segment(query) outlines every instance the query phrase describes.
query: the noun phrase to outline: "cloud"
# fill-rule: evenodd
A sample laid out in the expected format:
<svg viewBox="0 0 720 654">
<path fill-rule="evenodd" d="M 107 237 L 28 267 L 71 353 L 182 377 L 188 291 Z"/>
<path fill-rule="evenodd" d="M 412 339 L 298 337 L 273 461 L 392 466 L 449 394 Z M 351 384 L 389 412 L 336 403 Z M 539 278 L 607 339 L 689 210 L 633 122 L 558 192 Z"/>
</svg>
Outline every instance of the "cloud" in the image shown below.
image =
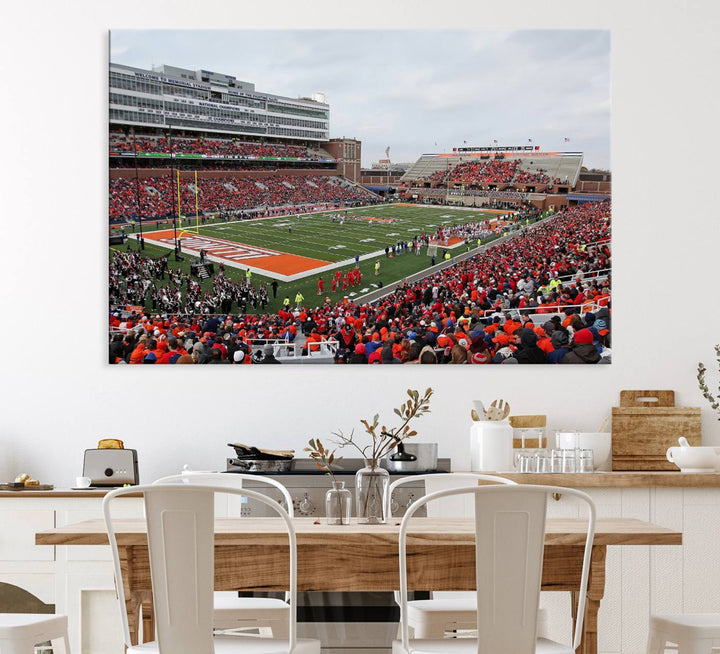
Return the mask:
<svg viewBox="0 0 720 654">
<path fill-rule="evenodd" d="M 588 133 L 586 159 L 592 166 L 609 164 L 610 66 L 610 36 L 608 30 L 382 30 L 304 30 L 118 31 L 111 33 L 111 60 L 145 68 L 163 63 L 194 69 L 202 68 L 228 74 L 255 84 L 258 91 L 295 97 L 324 92 L 330 101 L 330 136 L 354 136 L 363 142 L 363 165 L 367 166 L 382 156 L 390 143 L 395 161 L 413 161 L 424 152 L 449 149 L 467 140 L 470 144 L 489 145 L 493 138 L 504 144 L 525 144 L 528 138 L 545 149 L 563 147 L 563 137 Z M 573 149 L 586 145 L 573 137 Z"/>
</svg>

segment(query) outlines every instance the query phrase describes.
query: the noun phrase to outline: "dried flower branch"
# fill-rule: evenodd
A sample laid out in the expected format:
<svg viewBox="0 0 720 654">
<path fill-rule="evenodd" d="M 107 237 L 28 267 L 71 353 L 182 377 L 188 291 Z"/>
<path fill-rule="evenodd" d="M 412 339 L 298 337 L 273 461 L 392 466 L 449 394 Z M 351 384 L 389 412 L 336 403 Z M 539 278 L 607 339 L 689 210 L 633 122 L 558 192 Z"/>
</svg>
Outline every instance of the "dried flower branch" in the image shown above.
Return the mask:
<svg viewBox="0 0 720 654">
<path fill-rule="evenodd" d="M 417 432 L 410 429 L 409 424 L 413 419 L 430 412 L 429 403 L 434 391 L 428 387 L 422 397 L 417 390 L 408 389 L 407 394 L 410 398 L 399 407 L 394 409 L 394 413 L 402 419 L 402 423 L 398 427 L 389 428 L 385 425 L 380 425 L 378 413 L 373 418 L 372 424 L 366 419 L 361 420 L 366 432 L 371 438 L 371 443 L 362 448 L 354 439 L 354 429 L 348 437 L 340 430 L 333 432 L 340 447 L 351 446 L 356 448 L 367 462 L 370 467 L 376 467 L 380 459 L 385 456 L 396 447 L 398 443 L 417 434 Z"/>
<path fill-rule="evenodd" d="M 331 478 L 333 482 L 337 482 L 331 467 L 335 462 L 341 461 L 342 457 L 335 457 L 335 452 L 337 448 L 331 451 L 325 448 L 319 439 L 310 439 L 308 443 L 309 447 L 305 447 L 304 451 L 310 452 L 309 457 L 314 460 L 318 468 L 325 471 Z"/>
<path fill-rule="evenodd" d="M 707 369 L 704 364 L 700 362 L 697 369 L 698 371 L 697 377 L 699 387 L 703 396 L 708 400 L 712 409 L 718 413 L 718 420 L 720 420 L 720 382 L 718 386 L 718 393 L 715 397 L 710 391 L 706 381 L 706 375 Z M 720 370 L 720 345 L 715 345 L 714 347 L 716 355 L 717 364 Z"/>
</svg>

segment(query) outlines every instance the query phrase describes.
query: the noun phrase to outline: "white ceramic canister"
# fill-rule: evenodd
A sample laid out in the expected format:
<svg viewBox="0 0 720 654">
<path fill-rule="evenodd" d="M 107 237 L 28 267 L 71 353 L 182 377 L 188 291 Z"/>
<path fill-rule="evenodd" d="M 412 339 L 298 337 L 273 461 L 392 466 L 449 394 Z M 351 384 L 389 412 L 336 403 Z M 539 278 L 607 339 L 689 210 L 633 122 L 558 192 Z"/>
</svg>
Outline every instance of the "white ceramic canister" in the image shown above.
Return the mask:
<svg viewBox="0 0 720 654">
<path fill-rule="evenodd" d="M 475 421 L 470 429 L 471 471 L 484 471 L 509 472 L 513 470 L 513 430 L 508 421 Z"/>
</svg>

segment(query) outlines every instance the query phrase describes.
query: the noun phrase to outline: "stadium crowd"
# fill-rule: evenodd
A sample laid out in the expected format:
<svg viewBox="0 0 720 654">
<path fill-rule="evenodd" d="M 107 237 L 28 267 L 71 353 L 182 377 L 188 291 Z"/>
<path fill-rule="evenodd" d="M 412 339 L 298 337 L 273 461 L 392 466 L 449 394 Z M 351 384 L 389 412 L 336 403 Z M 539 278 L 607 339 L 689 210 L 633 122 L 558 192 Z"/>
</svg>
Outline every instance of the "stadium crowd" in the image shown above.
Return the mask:
<svg viewBox="0 0 720 654">
<path fill-rule="evenodd" d="M 334 176 L 294 176 L 273 174 L 268 176 L 250 178 L 233 176 L 217 178 L 199 178 L 197 192 L 198 208 L 200 212 L 225 212 L 251 209 L 262 206 L 300 205 L 310 203 L 334 203 L 338 204 L 376 202 L 377 196 L 362 187 L 349 184 Z M 176 209 L 176 194 L 173 181 L 170 176 L 142 178 L 137 181 L 135 177 L 111 179 L 109 189 L 109 211 L 110 221 L 115 223 L 140 217 L 144 220 L 157 220 L 172 216 Z M 181 184 L 181 213 L 194 215 L 196 204 L 196 189 L 194 180 L 182 179 Z"/>
<path fill-rule="evenodd" d="M 476 186 L 485 187 L 489 185 L 505 185 L 511 182 L 517 170 L 520 160 L 493 159 L 485 162 L 478 162 L 474 161 L 462 162 L 452 169 L 448 178 L 448 183 L 461 183 L 468 186 Z"/>
<path fill-rule="evenodd" d="M 169 154 L 173 153 L 228 157 L 261 157 L 296 158 L 316 161 L 329 158 L 329 155 L 310 150 L 306 147 L 287 144 L 256 143 L 227 139 L 176 136 L 169 138 L 162 136 L 155 137 L 149 136 L 135 136 L 127 135 L 122 132 L 110 132 L 109 144 L 110 154 L 125 152 L 136 152 L 146 154 L 156 153 Z"/>
<path fill-rule="evenodd" d="M 544 170 L 539 170 L 535 172 L 520 170 L 515 174 L 514 183 L 520 185 L 549 185 L 555 183 L 560 183 L 559 179 L 552 180 L 548 175 L 546 175 Z"/>
<path fill-rule="evenodd" d="M 277 314 L 232 313 L 232 302 L 222 304 L 222 293 L 233 287 L 219 274 L 206 305 L 215 310 L 190 313 L 136 310 L 128 315 L 111 309 L 113 304 L 124 304 L 122 293 L 130 287 L 149 289 L 158 275 L 166 274 L 167 263 L 148 263 L 136 254 L 123 254 L 115 266 L 111 266 L 110 363 L 278 363 L 271 344 L 257 349 L 253 344 L 304 339 L 303 352 L 313 354 L 328 340 L 337 342 L 336 363 L 359 364 L 435 363 L 440 364 L 523 364 L 534 363 L 592 364 L 610 362 L 611 279 L 609 273 L 610 203 L 606 202 L 576 206 L 545 222 L 520 230 L 493 248 L 441 270 L 417 282 L 403 284 L 379 300 L 365 304 L 325 302 L 315 310 L 303 307 L 301 295 L 293 308 L 288 297 Z M 161 292 L 181 296 L 189 281 L 176 273 L 171 290 Z M 222 306 L 221 315 L 213 315 Z"/>
<path fill-rule="evenodd" d="M 549 186 L 562 183 L 558 177 L 553 179 L 542 170 L 532 172 L 521 168 L 522 163 L 520 159 L 509 160 L 496 158 L 488 160 L 461 161 L 455 166 L 445 170 L 440 170 L 418 181 L 429 182 L 434 185 L 443 187 L 454 184 L 461 184 L 470 189 L 485 189 L 489 186 L 511 186 L 544 185 Z"/>
</svg>

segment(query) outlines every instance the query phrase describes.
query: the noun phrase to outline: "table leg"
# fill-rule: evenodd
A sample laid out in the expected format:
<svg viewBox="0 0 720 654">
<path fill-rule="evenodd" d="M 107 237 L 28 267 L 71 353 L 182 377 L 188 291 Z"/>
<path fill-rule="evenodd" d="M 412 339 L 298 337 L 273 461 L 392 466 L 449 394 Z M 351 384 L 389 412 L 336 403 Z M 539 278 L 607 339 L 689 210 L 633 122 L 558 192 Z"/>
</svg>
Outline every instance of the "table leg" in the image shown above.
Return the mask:
<svg viewBox="0 0 720 654">
<path fill-rule="evenodd" d="M 141 596 L 141 612 L 143 628 L 143 642 L 149 642 L 155 640 L 155 629 L 154 610 L 152 596 L 151 592 L 144 591 L 138 594 Z"/>
<path fill-rule="evenodd" d="M 147 548 L 128 546 L 124 547 L 120 546 L 119 551 L 120 565 L 126 600 L 126 611 L 131 645 L 140 645 L 140 627 L 142 623 L 142 642 L 154 641 L 155 622 L 149 571 L 149 564 L 147 560 Z"/>
<path fill-rule="evenodd" d="M 598 640 L 597 636 L 598 632 L 597 617 L 601 601 L 604 595 L 605 581 L 605 568 L 606 546 L 593 546 L 591 560 L 585 615 L 583 622 L 583 631 L 581 641 L 576 654 L 597 654 Z M 572 592 L 571 599 L 573 623 L 576 623 L 579 592 Z"/>
<path fill-rule="evenodd" d="M 126 608 L 131 644 L 137 646 L 140 642 L 140 624 L 142 624 L 142 642 L 148 642 L 154 640 L 154 632 L 155 628 L 154 617 L 154 611 L 151 592 L 146 591 L 135 591 L 126 596 Z"/>
<path fill-rule="evenodd" d="M 132 645 L 139 645 L 139 633 L 140 613 L 142 610 L 142 602 L 140 598 L 137 594 L 132 594 L 128 597 L 126 594 L 126 611 L 129 629 L 130 641 Z"/>
</svg>

